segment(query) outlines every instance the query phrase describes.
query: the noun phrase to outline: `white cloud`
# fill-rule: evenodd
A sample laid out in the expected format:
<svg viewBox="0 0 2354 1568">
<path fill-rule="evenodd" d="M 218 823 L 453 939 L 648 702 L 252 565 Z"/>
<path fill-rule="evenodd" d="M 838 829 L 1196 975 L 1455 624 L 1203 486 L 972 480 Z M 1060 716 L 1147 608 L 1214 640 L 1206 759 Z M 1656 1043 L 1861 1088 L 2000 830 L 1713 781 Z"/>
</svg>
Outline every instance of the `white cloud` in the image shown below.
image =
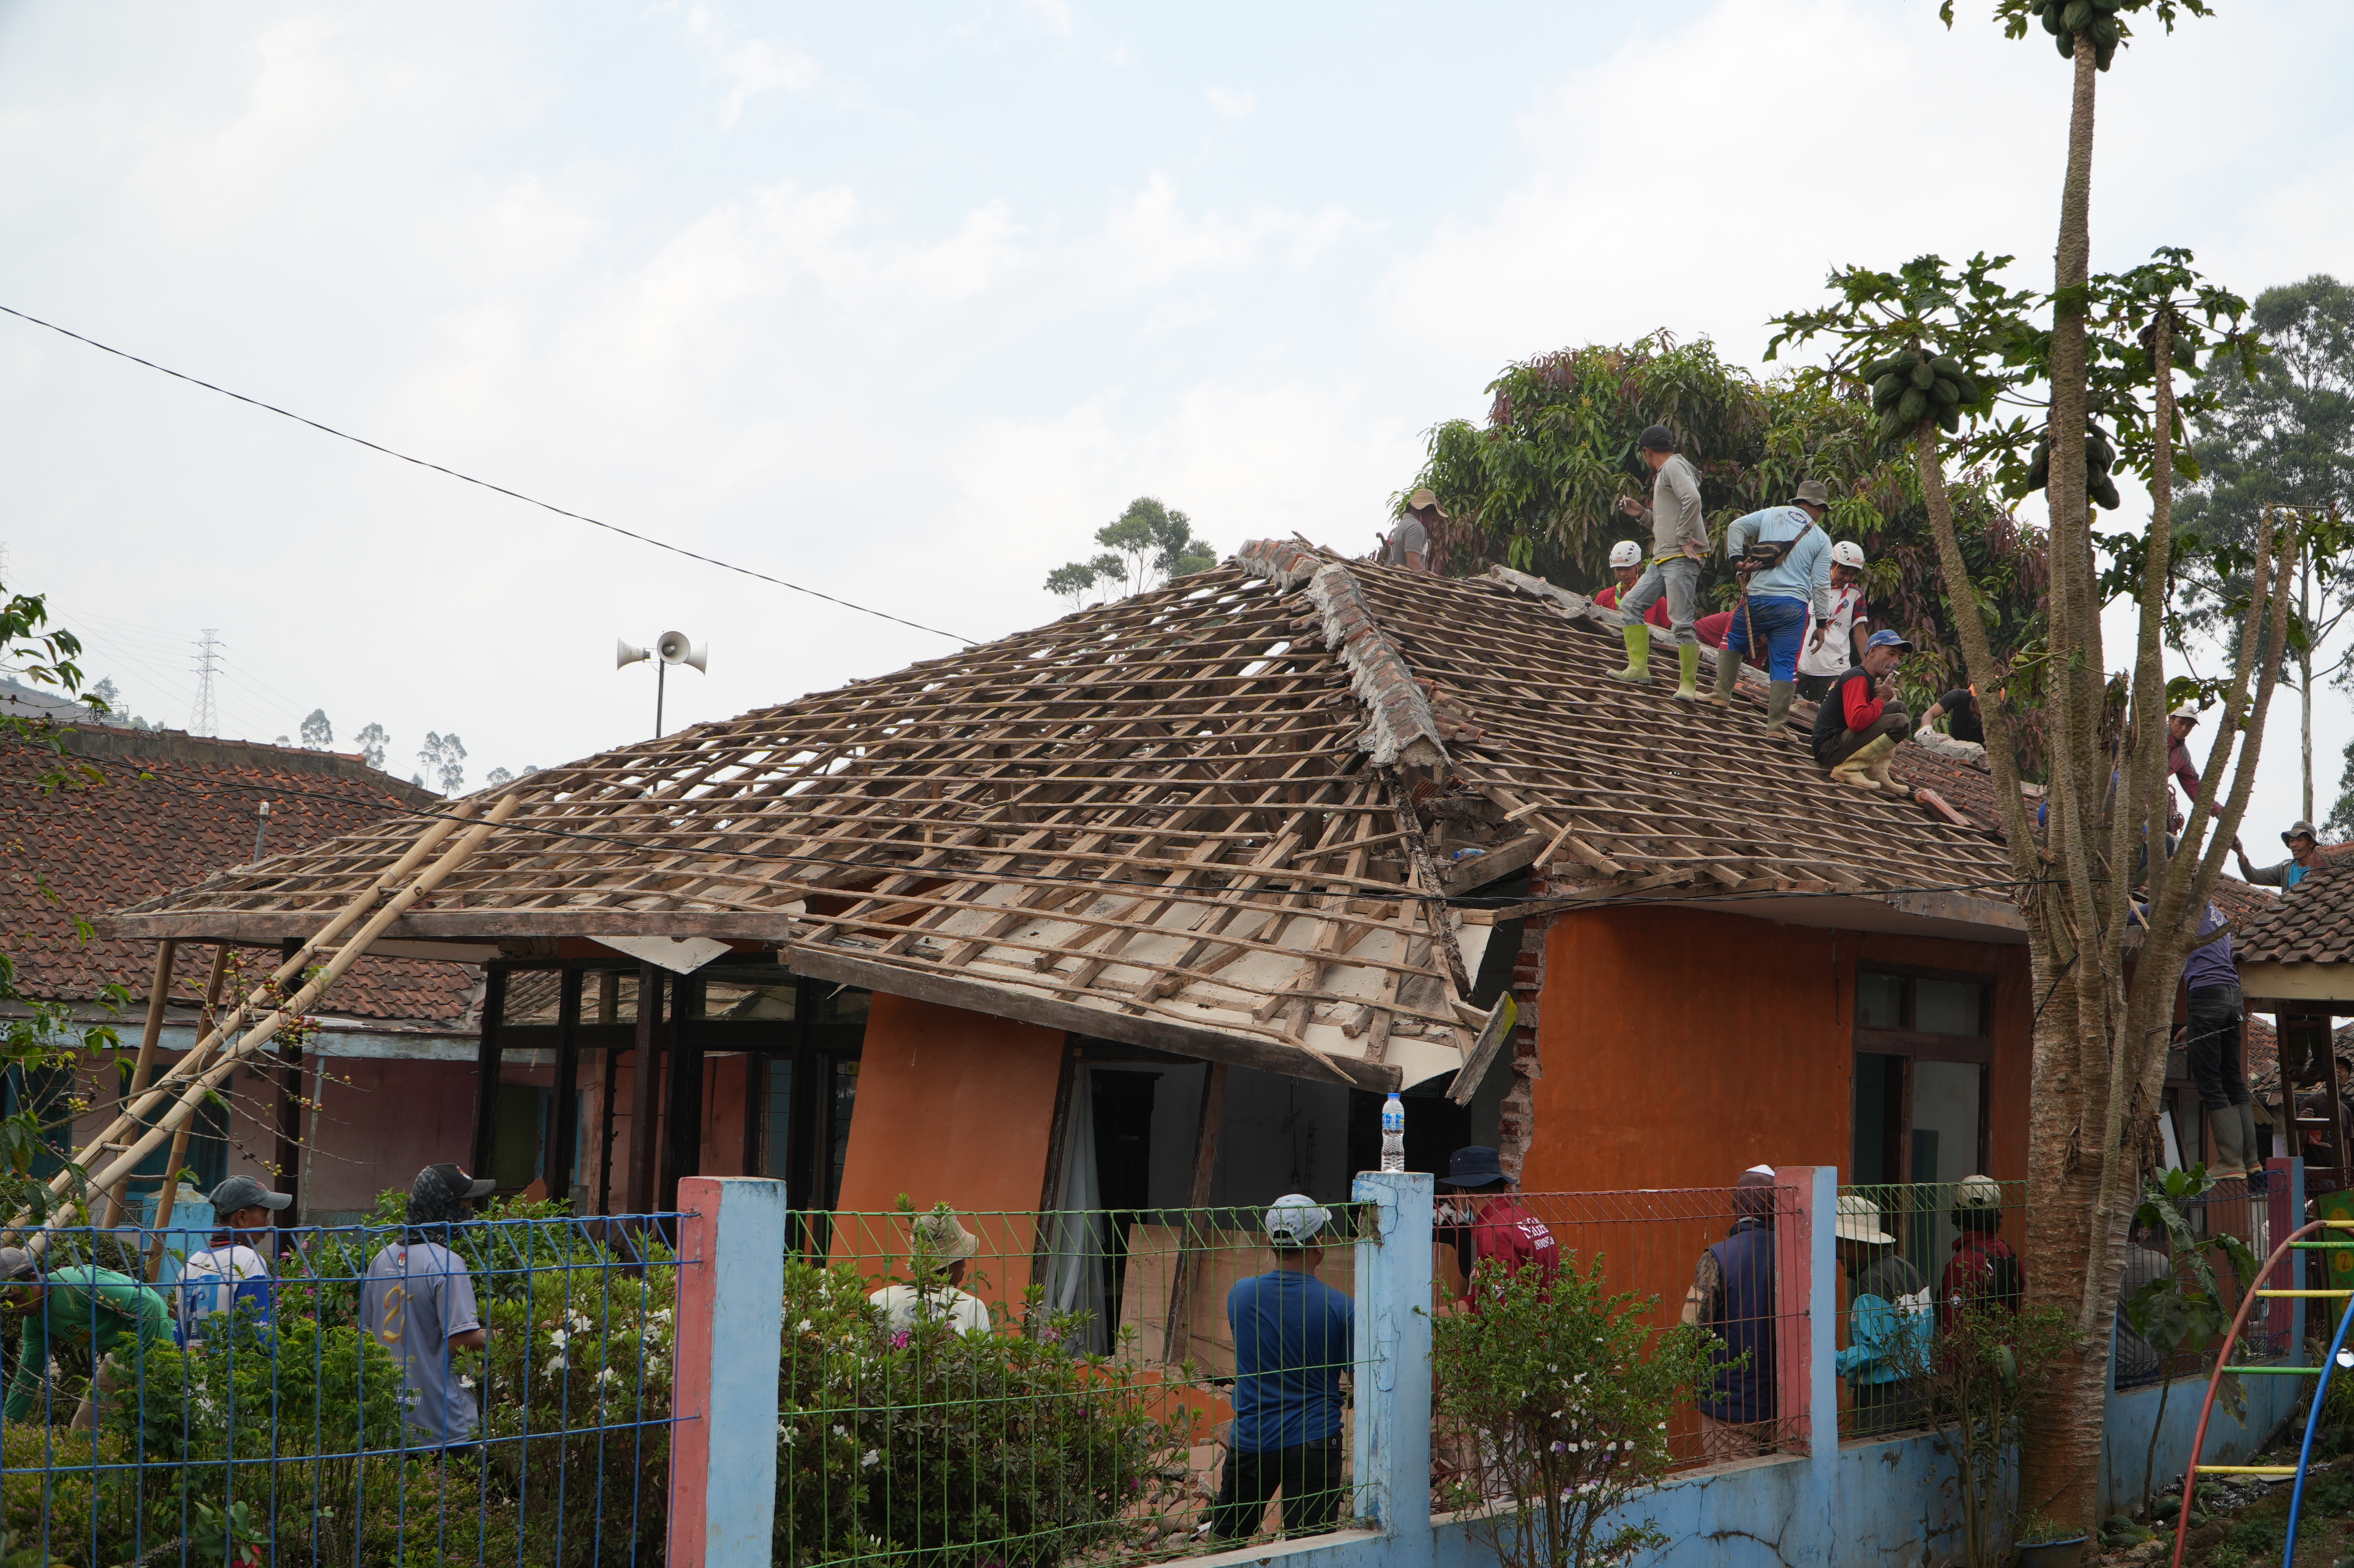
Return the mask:
<svg viewBox="0 0 2354 1568">
<path fill-rule="evenodd" d="M 719 123 L 727 128 L 738 123 L 747 104 L 754 98 L 769 91 L 805 92 L 818 83 L 818 61 L 797 47 L 776 40 L 745 36 L 744 29 L 720 17 L 707 5 L 696 4 L 688 8 L 687 32 L 706 48 L 711 72 L 727 83 L 728 90 L 719 108 Z"/>
<path fill-rule="evenodd" d="M 1206 98 L 1212 111 L 1222 119 L 1237 122 L 1250 118 L 1256 113 L 1257 103 L 1255 92 L 1229 90 L 1214 86 L 1206 89 Z"/>
</svg>

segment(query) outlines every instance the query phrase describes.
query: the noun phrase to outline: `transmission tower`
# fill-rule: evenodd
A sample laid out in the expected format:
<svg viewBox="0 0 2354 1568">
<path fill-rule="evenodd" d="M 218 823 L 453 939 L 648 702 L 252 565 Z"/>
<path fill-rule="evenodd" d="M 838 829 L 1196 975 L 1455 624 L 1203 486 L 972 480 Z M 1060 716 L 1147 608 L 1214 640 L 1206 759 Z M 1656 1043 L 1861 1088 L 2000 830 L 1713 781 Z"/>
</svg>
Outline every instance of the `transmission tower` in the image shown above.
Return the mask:
<svg viewBox="0 0 2354 1568">
<path fill-rule="evenodd" d="M 196 673 L 197 683 L 188 727 L 191 734 L 210 736 L 217 735 L 217 723 L 214 683 L 219 661 L 218 629 L 204 629 L 197 642 Z"/>
</svg>

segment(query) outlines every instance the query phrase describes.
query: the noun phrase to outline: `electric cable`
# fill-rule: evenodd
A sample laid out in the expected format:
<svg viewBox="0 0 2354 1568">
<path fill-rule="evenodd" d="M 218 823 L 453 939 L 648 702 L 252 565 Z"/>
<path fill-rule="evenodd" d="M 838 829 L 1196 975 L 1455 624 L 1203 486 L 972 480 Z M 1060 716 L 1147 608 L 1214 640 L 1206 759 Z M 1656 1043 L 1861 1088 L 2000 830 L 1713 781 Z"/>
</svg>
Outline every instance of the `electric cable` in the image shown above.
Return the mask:
<svg viewBox="0 0 2354 1568">
<path fill-rule="evenodd" d="M 546 502 L 510 488 L 386 446 L 260 399 L 164 366 L 0 303 L 0 312 L 150 369 L 281 417 L 377 452 L 661 549 L 922 631 L 972 646 L 980 641 L 921 623 L 701 553 Z"/>
</svg>

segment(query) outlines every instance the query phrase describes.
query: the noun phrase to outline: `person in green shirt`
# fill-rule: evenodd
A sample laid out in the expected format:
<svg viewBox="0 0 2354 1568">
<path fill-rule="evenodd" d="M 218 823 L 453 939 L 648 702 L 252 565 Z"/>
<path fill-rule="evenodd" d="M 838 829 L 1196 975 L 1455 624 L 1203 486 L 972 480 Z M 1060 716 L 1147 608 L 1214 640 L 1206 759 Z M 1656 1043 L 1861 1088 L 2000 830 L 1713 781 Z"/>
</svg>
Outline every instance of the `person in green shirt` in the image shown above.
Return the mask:
<svg viewBox="0 0 2354 1568">
<path fill-rule="evenodd" d="M 71 1422 L 74 1430 L 90 1430 L 96 1423 L 97 1400 L 112 1392 L 121 1374 L 113 1357 L 127 1344 L 134 1359 L 142 1343 L 170 1339 L 170 1313 L 163 1295 L 120 1273 L 89 1265 L 68 1266 L 43 1277 L 34 1255 L 21 1248 L 0 1248 L 0 1321 L 21 1320 L 17 1365 L 0 1412 L 9 1423 L 26 1419 L 46 1379 L 53 1344 L 88 1346 L 93 1369 L 92 1395 L 82 1400 Z"/>
</svg>

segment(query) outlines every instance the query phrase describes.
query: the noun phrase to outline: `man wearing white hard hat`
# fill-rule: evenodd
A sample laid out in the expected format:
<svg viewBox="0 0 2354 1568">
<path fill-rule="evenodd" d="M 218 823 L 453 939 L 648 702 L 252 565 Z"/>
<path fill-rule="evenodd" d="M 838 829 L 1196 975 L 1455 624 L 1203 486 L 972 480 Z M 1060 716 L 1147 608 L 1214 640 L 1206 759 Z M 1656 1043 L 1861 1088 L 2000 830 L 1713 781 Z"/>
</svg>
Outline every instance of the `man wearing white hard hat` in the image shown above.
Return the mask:
<svg viewBox="0 0 2354 1568">
<path fill-rule="evenodd" d="M 1332 1530 L 1351 1486 L 1341 1446 L 1342 1374 L 1350 1368 L 1354 1350 L 1352 1299 L 1316 1277 L 1331 1214 L 1309 1196 L 1294 1193 L 1279 1198 L 1267 1211 L 1264 1226 L 1276 1267 L 1236 1283 L 1227 1296 L 1227 1312 L 1235 1347 L 1235 1411 L 1217 1497 L 1209 1520 L 1211 1536 L 1225 1542 L 1255 1534 L 1269 1501 L 1280 1495 L 1282 1529 L 1289 1539 Z"/>
<path fill-rule="evenodd" d="M 2187 740 L 2201 717 L 2197 703 L 2186 701 L 2169 714 L 2167 768 L 2171 780 L 2182 789 L 2185 808 L 2196 801 L 2200 786 L 2200 777 L 2187 752 Z M 2179 810 L 2171 813 L 2170 826 L 2179 830 L 2184 822 Z"/>
<path fill-rule="evenodd" d="M 1642 575 L 1644 563 L 1641 546 L 1635 540 L 1622 540 L 1613 546 L 1608 559 L 1617 582 L 1595 595 L 1595 603 L 1604 609 L 1617 609 L 1623 596 L 1634 587 Z M 1672 625 L 1665 599 L 1654 600 L 1645 615 L 1646 623 L 1665 630 L 1672 630 Z"/>
<path fill-rule="evenodd" d="M 1836 1353 L 1836 1372 L 1851 1383 L 1855 1435 L 1887 1433 L 1916 1428 L 1925 1423 L 1927 1381 L 1935 1322 L 1930 1283 L 1895 1249 L 1895 1238 L 1882 1229 L 1879 1209 L 1867 1198 L 1850 1193 L 1840 1198 L 1835 1233 L 1838 1254 L 1850 1281 L 1850 1344 Z"/>
<path fill-rule="evenodd" d="M 1409 497 L 1405 513 L 1384 538 L 1379 558 L 1382 565 L 1405 567 L 1416 570 L 1430 570 L 1430 529 L 1443 515 L 1434 491 L 1426 486 L 1416 490 Z"/>
<path fill-rule="evenodd" d="M 1830 581 L 1832 592 L 1831 614 L 1818 620 L 1798 661 L 1796 695 L 1810 701 L 1819 701 L 1832 681 L 1861 661 L 1862 648 L 1872 624 L 1861 587 L 1861 573 L 1868 561 L 1861 546 L 1851 541 L 1840 541 L 1831 546 Z"/>
</svg>

